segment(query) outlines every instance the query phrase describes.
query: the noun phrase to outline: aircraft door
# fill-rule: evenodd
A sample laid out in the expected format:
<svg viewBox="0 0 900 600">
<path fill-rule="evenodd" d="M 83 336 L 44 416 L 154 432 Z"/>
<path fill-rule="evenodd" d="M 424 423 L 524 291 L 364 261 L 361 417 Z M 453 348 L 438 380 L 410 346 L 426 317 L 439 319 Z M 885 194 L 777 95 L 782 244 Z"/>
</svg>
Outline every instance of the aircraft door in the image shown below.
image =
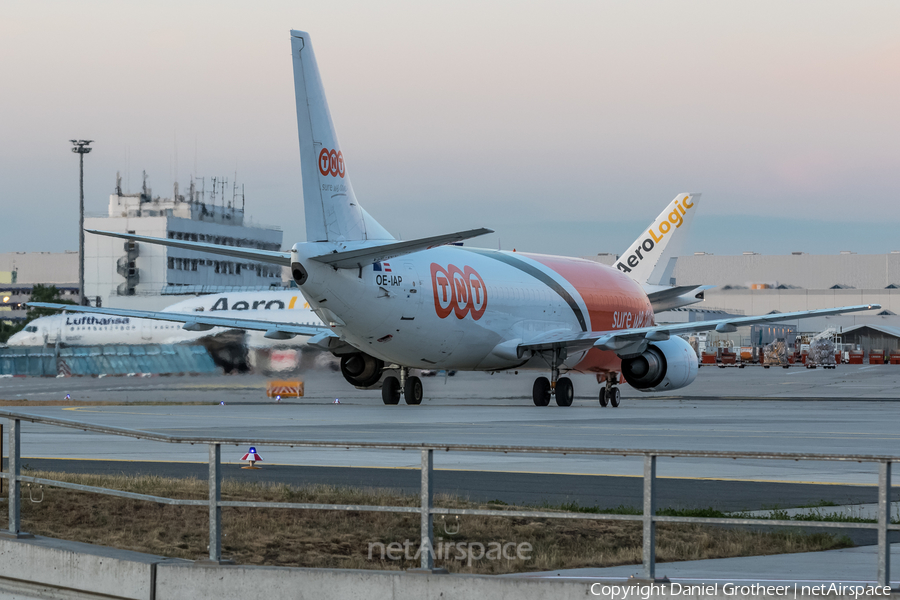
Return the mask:
<svg viewBox="0 0 900 600">
<path fill-rule="evenodd" d="M 151 340 L 152 336 L 152 329 L 154 321 L 150 319 L 139 319 L 141 324 L 140 326 L 141 332 L 141 336 L 142 340 L 147 341 Z"/>
<path fill-rule="evenodd" d="M 419 314 L 423 296 L 422 283 L 419 279 L 417 270 L 411 262 L 404 262 L 401 270 L 402 276 L 401 291 L 404 303 L 401 313 L 401 321 L 414 321 Z"/>
</svg>

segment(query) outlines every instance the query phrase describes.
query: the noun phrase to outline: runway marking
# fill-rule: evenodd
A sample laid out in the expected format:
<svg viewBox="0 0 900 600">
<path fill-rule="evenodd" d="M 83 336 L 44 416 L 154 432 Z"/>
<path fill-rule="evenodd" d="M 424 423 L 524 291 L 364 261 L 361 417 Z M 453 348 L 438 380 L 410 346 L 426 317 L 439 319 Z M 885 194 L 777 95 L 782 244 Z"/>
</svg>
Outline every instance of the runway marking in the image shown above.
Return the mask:
<svg viewBox="0 0 900 600">
<path fill-rule="evenodd" d="M 779 483 L 805 485 L 847 486 L 862 487 L 878 487 L 878 483 L 853 483 L 792 480 L 756 479 L 709 477 L 667 476 L 660 476 L 656 479 L 665 479 L 699 481 L 741 482 L 756 483 Z M 607 474 L 564 472 L 455 468 L 442 468 L 434 467 L 435 471 L 486 473 L 502 473 L 532 475 L 553 475 L 593 477 L 618 477 L 643 479 L 643 475 L 620 474 Z M 165 463 L 208 465 L 206 461 L 187 461 L 146 459 L 136 460 L 111 458 L 107 459 L 64 457 L 22 457 L 22 459 L 92 462 Z M 357 465 L 336 465 L 277 463 L 264 463 L 269 466 L 365 469 L 421 471 L 420 466 L 379 466 Z M 222 465 L 241 465 L 244 461 L 222 461 Z M 900 487 L 899 483 L 891 487 Z"/>
</svg>

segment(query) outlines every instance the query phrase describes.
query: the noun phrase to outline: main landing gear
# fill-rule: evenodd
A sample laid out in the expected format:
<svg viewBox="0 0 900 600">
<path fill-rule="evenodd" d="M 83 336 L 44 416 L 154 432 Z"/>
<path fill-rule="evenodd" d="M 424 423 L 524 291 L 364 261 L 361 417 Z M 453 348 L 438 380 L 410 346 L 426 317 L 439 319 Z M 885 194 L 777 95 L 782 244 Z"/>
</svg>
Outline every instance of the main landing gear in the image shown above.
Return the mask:
<svg viewBox="0 0 900 600">
<path fill-rule="evenodd" d="M 389 405 L 398 405 L 402 394 L 408 405 L 417 405 L 421 404 L 423 397 L 423 386 L 420 378 L 415 376 L 409 376 L 409 367 L 400 367 L 400 378 L 389 376 L 385 378 L 382 384 L 382 396 L 384 404 Z"/>
<path fill-rule="evenodd" d="M 552 381 L 544 377 L 540 377 L 535 380 L 533 387 L 533 401 L 536 406 L 549 406 L 551 396 L 555 396 L 557 405 L 561 407 L 570 407 L 574 399 L 574 387 L 571 380 L 567 377 L 559 378 L 559 366 L 565 358 L 565 349 L 554 350 L 551 365 L 551 375 Z"/>
<path fill-rule="evenodd" d="M 616 385 L 617 373 L 609 373 L 606 380 L 605 387 L 601 388 L 599 395 L 599 402 L 602 407 L 610 405 L 614 408 L 619 406 L 620 402 L 620 391 Z"/>
</svg>

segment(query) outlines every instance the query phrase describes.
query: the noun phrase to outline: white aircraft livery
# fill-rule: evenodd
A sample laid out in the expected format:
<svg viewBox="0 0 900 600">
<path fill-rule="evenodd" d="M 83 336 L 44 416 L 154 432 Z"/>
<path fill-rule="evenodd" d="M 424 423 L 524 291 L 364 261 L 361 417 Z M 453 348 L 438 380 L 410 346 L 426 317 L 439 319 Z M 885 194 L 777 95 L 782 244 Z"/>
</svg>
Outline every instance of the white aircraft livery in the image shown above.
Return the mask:
<svg viewBox="0 0 900 600">
<path fill-rule="evenodd" d="M 344 154 L 333 127 L 309 34 L 292 30 L 291 39 L 307 240 L 293 245 L 290 253 L 99 231 L 92 233 L 288 266 L 301 293 L 328 330 L 280 323 L 246 314 L 229 320 L 230 326 L 265 331 L 267 336 L 310 335 L 310 342 L 340 356 L 343 375 L 353 386 L 366 387 L 380 383 L 384 404 L 420 404 L 424 395 L 421 379 L 409 375 L 409 368 L 473 370 L 537 369 L 545 372 L 534 380 L 532 400 L 538 406 L 547 406 L 554 396 L 557 406 L 571 406 L 575 392 L 567 371 L 594 372 L 604 384 L 599 391 L 600 405 L 619 404 L 619 372 L 634 389 L 649 391 L 674 390 L 691 384 L 699 368 L 693 348 L 676 334 L 711 330 L 734 331 L 738 326 L 876 309 L 877 304 L 657 326 L 649 295 L 624 270 L 581 259 L 464 247 L 451 244 L 491 232 L 483 228 L 398 242 L 357 202 L 351 182 L 350 158 Z M 34 303 L 79 312 L 144 317 L 184 323 L 187 330 L 222 325 L 210 312 L 156 313 Z M 399 377 L 382 373 L 388 367 L 398 369 Z"/>
<path fill-rule="evenodd" d="M 108 314 L 111 309 L 101 309 L 101 314 L 64 314 L 42 317 L 33 320 L 22 330 L 9 338 L 8 346 L 32 346 L 61 344 L 70 345 L 148 344 L 167 344 L 189 342 L 234 328 L 229 326 L 200 329 L 185 329 L 180 324 L 152 319 Z M 274 321 L 316 327 L 323 331 L 324 326 L 297 290 L 280 291 L 234 292 L 192 297 L 165 308 L 163 312 L 189 313 L 206 312 L 223 319 L 239 319 L 247 314 L 262 315 Z M 245 339 L 249 347 L 268 347 L 274 342 L 267 340 L 261 332 L 253 332 Z"/>
<path fill-rule="evenodd" d="M 655 312 L 681 307 L 700 302 L 703 298 L 703 291 L 715 286 L 681 286 L 669 285 L 676 261 L 682 249 L 699 203 L 700 193 L 679 194 L 651 224 L 646 233 L 641 235 L 619 258 L 615 264 L 617 269 L 627 274 L 645 290 Z"/>
</svg>

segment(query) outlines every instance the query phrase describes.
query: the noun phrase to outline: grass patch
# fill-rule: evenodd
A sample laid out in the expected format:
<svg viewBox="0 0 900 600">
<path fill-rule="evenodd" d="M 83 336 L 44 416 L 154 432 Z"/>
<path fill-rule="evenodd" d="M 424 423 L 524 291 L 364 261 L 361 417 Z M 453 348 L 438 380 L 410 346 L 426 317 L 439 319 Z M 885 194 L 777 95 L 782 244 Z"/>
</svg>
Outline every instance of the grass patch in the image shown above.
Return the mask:
<svg viewBox="0 0 900 600">
<path fill-rule="evenodd" d="M 414 553 L 418 546 L 419 516 L 403 514 L 277 509 L 223 508 L 223 554 L 241 564 L 337 568 L 400 569 L 416 568 L 418 560 L 383 560 L 377 545 L 409 541 Z M 43 501 L 36 503 L 29 501 L 29 491 L 23 483 L 22 529 L 36 534 L 185 559 L 199 559 L 207 555 L 208 509 L 204 507 L 179 507 L 49 487 L 32 491 L 36 500 L 43 491 Z M 612 521 L 464 516 L 435 519 L 436 542 L 457 544 L 528 543 L 533 547 L 526 558 L 470 559 L 454 555 L 435 561 L 452 572 L 492 574 L 641 563 L 641 524 Z M 847 538 L 826 533 L 762 532 L 682 524 L 659 524 L 657 536 L 657 558 L 659 562 L 825 550 L 853 546 Z M 227 480 L 223 484 L 223 500 L 238 500 L 417 506 L 418 496 L 382 489 L 247 483 Z M 165 497 L 201 499 L 207 498 L 206 480 L 144 476 L 118 476 L 28 472 L 33 476 Z M 437 495 L 434 503 L 440 507 L 505 509 L 505 502 L 474 503 L 454 496 Z M 599 509 L 571 504 L 543 509 L 597 513 Z M 370 558 L 369 545 L 377 547 Z"/>
</svg>

